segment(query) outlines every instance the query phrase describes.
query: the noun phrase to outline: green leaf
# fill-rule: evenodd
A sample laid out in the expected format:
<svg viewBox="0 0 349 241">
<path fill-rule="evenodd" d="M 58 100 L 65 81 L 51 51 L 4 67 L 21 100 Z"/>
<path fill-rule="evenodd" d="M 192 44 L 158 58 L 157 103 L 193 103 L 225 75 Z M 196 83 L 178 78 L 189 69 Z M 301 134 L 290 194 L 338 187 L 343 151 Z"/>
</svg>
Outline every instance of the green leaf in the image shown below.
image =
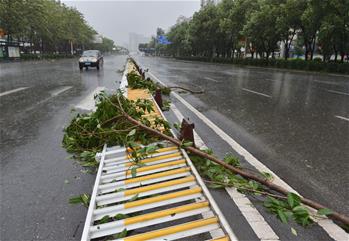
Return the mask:
<svg viewBox="0 0 349 241">
<path fill-rule="evenodd" d="M 114 217 L 115 220 L 121 220 L 127 218 L 127 215 L 119 213 L 120 214 L 116 214 Z"/>
<path fill-rule="evenodd" d="M 99 220 L 99 224 L 107 223 L 109 221 L 110 217 L 107 215 L 106 215 L 102 217 L 103 218 Z"/>
<path fill-rule="evenodd" d="M 127 135 L 127 137 L 129 137 L 135 135 L 136 131 L 136 129 L 132 129 Z"/>
<path fill-rule="evenodd" d="M 70 198 L 69 201 L 70 204 L 80 204 L 80 203 L 84 205 L 86 207 L 88 207 L 90 199 L 90 195 L 86 194 L 81 194 L 81 195 L 73 197 Z"/>
<path fill-rule="evenodd" d="M 324 215 L 325 216 L 333 214 L 333 211 L 327 208 L 321 208 L 323 209 L 319 209 L 317 212 L 318 215 Z"/>
<path fill-rule="evenodd" d="M 194 142 L 186 141 L 182 143 L 181 146 L 182 147 L 184 148 L 189 147 L 193 145 L 193 143 Z"/>
<path fill-rule="evenodd" d="M 137 173 L 137 167 L 132 167 L 131 170 L 131 174 L 133 178 L 136 177 Z"/>
<path fill-rule="evenodd" d="M 135 195 L 129 200 L 131 202 L 137 200 L 138 199 L 139 193 Z"/>
<path fill-rule="evenodd" d="M 127 231 L 126 227 L 123 231 L 117 234 L 113 235 L 113 238 L 118 239 L 119 239 L 123 238 L 127 236 Z"/>
<path fill-rule="evenodd" d="M 278 216 L 283 223 L 287 224 L 288 222 L 288 220 L 286 214 L 280 209 L 278 209 L 277 212 Z"/>
<path fill-rule="evenodd" d="M 90 199 L 90 195 L 86 194 L 82 194 L 81 196 L 82 202 L 86 208 L 87 207 L 89 206 Z"/>
<path fill-rule="evenodd" d="M 82 200 L 80 196 L 81 195 L 77 196 L 76 196 L 69 198 L 69 203 L 72 204 L 77 204 L 82 203 Z"/>
<path fill-rule="evenodd" d="M 291 226 L 291 231 L 293 235 L 297 236 L 297 231 L 292 227 Z"/>
<path fill-rule="evenodd" d="M 155 152 L 157 150 L 157 146 L 153 145 L 146 147 L 146 153 L 150 154 Z"/>
<path fill-rule="evenodd" d="M 180 130 L 181 126 L 179 123 L 174 123 L 173 125 L 176 130 Z"/>
<path fill-rule="evenodd" d="M 309 214 L 308 210 L 304 207 L 300 205 L 295 207 L 292 210 L 296 216 L 309 216 Z"/>
<path fill-rule="evenodd" d="M 300 205 L 300 201 L 301 201 L 300 197 L 296 194 L 292 193 L 288 193 L 287 197 L 287 201 L 290 207 L 293 208 Z"/>
<path fill-rule="evenodd" d="M 225 185 L 217 184 L 210 184 L 209 187 L 213 189 L 219 188 L 223 188 L 224 186 Z"/>
<path fill-rule="evenodd" d="M 269 181 L 273 180 L 274 176 L 273 178 L 273 175 L 267 172 L 263 172 L 261 173 L 264 178 Z"/>
</svg>

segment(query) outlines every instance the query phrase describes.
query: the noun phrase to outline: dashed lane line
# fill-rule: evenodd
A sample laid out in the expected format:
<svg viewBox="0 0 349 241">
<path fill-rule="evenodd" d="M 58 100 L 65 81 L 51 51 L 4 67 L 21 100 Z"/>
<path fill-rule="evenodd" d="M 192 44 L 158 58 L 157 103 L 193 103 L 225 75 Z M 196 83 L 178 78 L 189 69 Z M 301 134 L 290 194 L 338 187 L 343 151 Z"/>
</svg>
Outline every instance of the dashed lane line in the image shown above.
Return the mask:
<svg viewBox="0 0 349 241">
<path fill-rule="evenodd" d="M 237 153 L 245 158 L 245 160 L 255 167 L 258 171 L 263 172 L 268 172 L 274 176 L 274 183 L 281 186 L 289 191 L 300 195 L 300 194 L 285 182 L 272 171 L 259 161 L 250 153 L 209 119 L 186 101 L 180 96 L 176 92 L 171 92 L 171 95 L 180 101 L 184 105 L 200 119 L 215 132 L 218 136 L 229 144 Z M 314 221 L 316 222 L 327 232 L 330 237 L 337 241 L 349 241 L 349 234 L 344 231 L 343 229 L 338 226 L 331 220 L 327 218 L 316 218 L 315 216 Z M 147 73 L 157 81 L 163 85 L 167 86 L 153 74 L 150 72 Z M 316 214 L 316 209 L 309 208 L 312 213 Z"/>
<path fill-rule="evenodd" d="M 212 81 L 218 83 L 219 81 L 215 79 L 208 77 L 204 77 L 204 79 Z"/>
<path fill-rule="evenodd" d="M 349 118 L 343 117 L 344 116 L 335 115 L 335 117 L 341 119 L 342 120 L 349 121 Z"/>
<path fill-rule="evenodd" d="M 254 206 L 250 200 L 243 194 L 239 193 L 236 188 L 229 187 L 225 188 L 225 189 L 234 202 L 253 230 L 258 238 L 262 240 L 271 240 L 276 241 L 280 239 L 277 235 L 259 212 Z M 195 143 L 198 148 L 207 148 L 207 147 L 202 139 L 195 130 L 193 130 Z M 175 105 L 171 103 L 171 109 L 180 122 L 184 117 Z"/>
<path fill-rule="evenodd" d="M 64 86 L 62 87 L 61 87 L 51 92 L 50 93 L 52 97 L 58 96 L 60 94 L 72 88 L 74 86 Z"/>
<path fill-rule="evenodd" d="M 349 93 L 339 91 L 333 90 L 327 90 L 327 92 L 338 94 L 343 95 L 349 96 Z"/>
<path fill-rule="evenodd" d="M 10 94 L 24 90 L 30 88 L 28 87 L 19 87 L 21 88 L 12 89 L 14 90 L 7 91 L 0 93 L 0 97 Z"/>
<path fill-rule="evenodd" d="M 269 98 L 272 98 L 272 96 L 262 93 L 251 90 L 246 88 L 243 88 L 241 89 L 247 92 L 255 94 Z"/>
</svg>

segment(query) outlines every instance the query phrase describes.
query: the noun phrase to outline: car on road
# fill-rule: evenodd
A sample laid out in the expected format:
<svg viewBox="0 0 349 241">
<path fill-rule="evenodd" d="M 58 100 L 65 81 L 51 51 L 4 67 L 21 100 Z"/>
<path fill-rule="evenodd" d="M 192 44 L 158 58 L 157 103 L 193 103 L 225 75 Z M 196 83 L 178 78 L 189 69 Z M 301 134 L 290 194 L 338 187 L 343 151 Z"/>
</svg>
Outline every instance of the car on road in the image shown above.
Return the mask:
<svg viewBox="0 0 349 241">
<path fill-rule="evenodd" d="M 96 67 L 98 71 L 103 65 L 104 59 L 103 61 L 103 56 L 99 50 L 86 50 L 85 52 L 84 50 L 79 60 L 79 69 L 82 70 L 85 66 L 86 70 L 90 67 Z"/>
</svg>

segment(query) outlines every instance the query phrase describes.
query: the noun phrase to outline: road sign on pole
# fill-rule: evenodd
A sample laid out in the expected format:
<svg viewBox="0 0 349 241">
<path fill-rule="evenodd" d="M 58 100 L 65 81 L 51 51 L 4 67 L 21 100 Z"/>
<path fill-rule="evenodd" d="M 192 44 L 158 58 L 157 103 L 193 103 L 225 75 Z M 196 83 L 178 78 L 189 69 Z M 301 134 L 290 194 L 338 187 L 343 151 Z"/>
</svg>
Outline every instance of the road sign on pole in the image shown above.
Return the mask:
<svg viewBox="0 0 349 241">
<path fill-rule="evenodd" d="M 163 35 L 159 35 L 161 36 L 158 36 L 157 40 L 159 44 L 168 45 L 172 43 L 173 42 L 170 42 L 167 38 L 167 36 Z"/>
</svg>

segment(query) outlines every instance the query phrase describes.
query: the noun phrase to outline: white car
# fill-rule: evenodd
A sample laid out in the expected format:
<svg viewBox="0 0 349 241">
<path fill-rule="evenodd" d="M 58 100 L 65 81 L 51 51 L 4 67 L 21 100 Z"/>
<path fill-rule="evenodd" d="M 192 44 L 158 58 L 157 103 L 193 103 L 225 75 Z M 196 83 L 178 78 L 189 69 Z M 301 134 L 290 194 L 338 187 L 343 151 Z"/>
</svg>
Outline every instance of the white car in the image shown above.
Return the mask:
<svg viewBox="0 0 349 241">
<path fill-rule="evenodd" d="M 87 50 L 85 51 L 84 51 L 79 59 L 79 69 L 81 70 L 85 67 L 87 71 L 88 67 L 96 67 L 98 71 L 103 65 L 103 61 L 104 63 L 103 57 L 100 51 L 98 50 Z"/>
</svg>

